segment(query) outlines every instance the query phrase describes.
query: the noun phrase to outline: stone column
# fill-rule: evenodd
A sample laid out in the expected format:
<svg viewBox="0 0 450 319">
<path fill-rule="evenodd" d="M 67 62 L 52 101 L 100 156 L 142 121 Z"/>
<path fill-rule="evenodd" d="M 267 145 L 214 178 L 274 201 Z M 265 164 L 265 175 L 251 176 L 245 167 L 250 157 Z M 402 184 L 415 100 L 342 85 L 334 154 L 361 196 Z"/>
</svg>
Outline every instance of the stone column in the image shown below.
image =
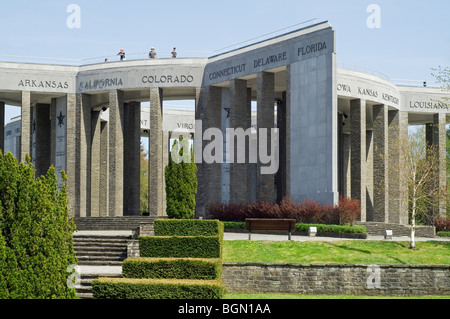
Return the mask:
<svg viewBox="0 0 450 319">
<path fill-rule="evenodd" d="M 385 105 L 375 105 L 373 108 L 373 141 L 374 145 L 373 150 L 373 215 L 373 221 L 378 222 L 389 222 L 389 204 L 388 206 L 389 199 L 388 186 L 389 188 L 388 167 L 388 107 Z"/>
<path fill-rule="evenodd" d="M 163 93 L 161 88 L 150 88 L 150 125 L 149 148 L 149 209 L 151 217 L 163 216 L 167 214 L 163 210 L 163 189 L 164 181 L 163 158 Z"/>
<path fill-rule="evenodd" d="M 274 110 L 275 96 L 274 88 L 275 82 L 274 73 L 262 72 L 257 74 L 257 116 L 258 138 L 258 150 L 257 187 L 257 199 L 272 202 L 276 200 L 275 193 L 274 175 L 265 175 L 261 174 L 261 169 L 262 165 L 259 160 L 259 156 L 261 155 L 260 142 L 260 129 L 267 129 L 267 154 L 271 153 L 271 129 L 273 129 L 275 124 Z"/>
<path fill-rule="evenodd" d="M 126 172 L 124 175 L 125 190 L 124 197 L 124 216 L 141 216 L 140 209 L 140 134 L 141 112 L 141 104 L 138 102 L 131 102 L 125 105 L 125 109 L 126 139 L 124 155 L 125 157 L 125 166 Z"/>
<path fill-rule="evenodd" d="M 51 156 L 50 154 L 51 165 L 55 166 L 56 167 L 55 163 L 56 159 L 56 128 L 57 124 L 56 113 L 57 101 L 56 97 L 51 99 L 50 110 L 50 129 L 51 131 L 50 135 L 51 142 L 50 140 L 51 151 L 50 149 Z"/>
<path fill-rule="evenodd" d="M 100 217 L 101 206 L 100 205 L 100 194 L 107 189 L 106 185 L 102 185 L 100 182 L 101 170 L 101 124 L 100 111 L 93 111 L 91 114 L 92 123 L 91 121 L 91 190 L 91 217 Z"/>
<path fill-rule="evenodd" d="M 123 216 L 124 210 L 124 138 L 124 108 L 123 91 L 111 90 L 109 94 L 109 175 L 109 216 L 114 217 L 118 217 Z"/>
<path fill-rule="evenodd" d="M 78 167 L 79 140 L 77 132 L 78 128 L 77 121 L 77 104 L 76 102 L 77 98 L 75 94 L 68 94 L 65 100 L 58 100 L 58 103 L 62 103 L 65 104 L 67 115 L 66 140 L 66 172 L 68 180 L 67 184 L 67 188 L 69 203 L 69 213 L 74 217 L 80 217 L 80 213 L 79 204 L 80 200 L 79 195 L 79 165 Z"/>
<path fill-rule="evenodd" d="M 244 141 L 234 137 L 229 137 L 234 139 L 232 153 L 233 151 L 233 158 L 231 158 L 230 175 L 230 203 L 247 203 L 249 200 L 248 169 L 249 157 L 249 146 L 251 135 L 251 104 L 249 107 L 248 98 L 247 81 L 243 80 L 231 80 L 230 101 L 230 128 L 242 130 L 249 133 L 248 137 L 246 136 Z"/>
<path fill-rule="evenodd" d="M 350 104 L 350 121 L 351 143 L 351 196 L 352 198 L 360 201 L 362 210 L 361 215 L 361 221 L 366 221 L 366 183 L 365 179 L 366 173 L 366 104 L 365 100 L 356 99 L 358 100 L 352 100 Z"/>
<path fill-rule="evenodd" d="M 100 183 L 101 187 L 99 197 L 100 213 L 99 211 L 100 217 L 105 217 L 110 216 L 109 211 L 109 155 L 109 126 L 108 122 L 103 122 L 103 120 L 100 124 Z"/>
<path fill-rule="evenodd" d="M 31 93 L 26 91 L 22 91 L 21 120 L 21 143 L 20 162 L 24 162 L 26 158 L 26 155 L 31 155 L 31 119 L 32 115 L 31 98 Z"/>
<path fill-rule="evenodd" d="M 37 104 L 35 107 L 35 111 L 36 117 L 33 122 L 36 126 L 32 129 L 35 129 L 36 139 L 36 143 L 35 154 L 33 154 L 35 160 L 36 176 L 40 176 L 46 174 L 51 164 L 51 134 L 50 111 L 50 105 L 44 104 Z"/>
<path fill-rule="evenodd" d="M 203 217 L 208 217 L 208 206 L 211 204 L 221 203 L 221 164 L 216 162 L 210 164 L 209 159 L 204 158 L 203 154 L 204 148 L 213 141 L 204 139 L 204 132 L 210 128 L 221 128 L 221 112 L 222 88 L 212 86 L 202 88 L 198 99 L 196 114 L 196 120 L 201 122 L 201 126 L 196 125 L 196 131 L 195 136 L 196 140 L 195 149 L 195 153 L 198 170 L 197 174 L 198 184 L 198 189 L 196 199 L 196 218 Z"/>
<path fill-rule="evenodd" d="M 408 224 L 408 186 L 405 178 L 408 173 L 404 170 L 408 170 L 406 153 L 407 151 L 404 147 L 408 139 L 408 113 L 395 110 L 388 111 L 388 145 L 389 151 L 388 164 L 389 168 L 388 173 L 388 188 L 389 192 L 388 211 L 389 223 L 394 223 L 406 225 Z"/>
<path fill-rule="evenodd" d="M 78 161 L 77 166 L 79 173 L 79 209 L 80 217 L 91 217 L 91 120 L 92 122 L 91 113 L 91 96 L 86 94 L 77 94 L 77 131 L 79 142 L 79 149 L 77 156 Z"/>
<path fill-rule="evenodd" d="M 287 130 L 286 121 L 286 91 L 282 95 L 282 100 L 278 101 L 277 110 L 277 127 L 279 131 L 279 142 L 280 164 L 279 171 L 277 174 L 277 198 L 278 202 L 281 202 L 283 198 L 287 196 L 286 178 L 287 176 L 286 171 L 287 167 L 286 160 L 286 134 Z"/>
<path fill-rule="evenodd" d="M 434 186 L 436 189 L 445 190 L 447 185 L 446 176 L 446 129 L 446 114 L 444 113 L 433 114 L 433 123 L 427 124 L 426 129 L 426 136 L 427 144 L 433 146 L 437 152 L 438 162 L 438 168 L 436 171 L 434 179 L 436 184 Z M 445 217 L 446 213 L 446 203 L 445 199 L 440 199 L 438 204 L 433 209 L 429 223 L 432 224 L 435 217 L 440 215 Z"/>
<path fill-rule="evenodd" d="M 1 101 L 0 102 L 0 149 L 4 154 L 4 149 L 5 143 L 4 145 L 5 135 L 5 103 Z"/>
</svg>

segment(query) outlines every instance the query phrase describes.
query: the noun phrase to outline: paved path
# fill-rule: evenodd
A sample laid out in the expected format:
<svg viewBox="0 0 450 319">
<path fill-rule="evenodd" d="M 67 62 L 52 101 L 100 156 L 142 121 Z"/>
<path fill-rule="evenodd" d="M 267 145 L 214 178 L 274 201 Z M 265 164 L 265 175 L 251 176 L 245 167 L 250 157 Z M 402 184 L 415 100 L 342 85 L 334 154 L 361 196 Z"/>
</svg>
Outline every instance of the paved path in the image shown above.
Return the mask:
<svg viewBox="0 0 450 319">
<path fill-rule="evenodd" d="M 361 240 L 381 241 L 385 240 L 383 236 L 370 236 L 366 239 L 343 238 L 331 237 L 322 237 L 320 236 L 316 237 L 302 236 L 292 235 L 292 240 L 300 242 L 305 241 L 341 241 L 356 240 L 363 241 Z M 74 236 L 85 235 L 93 235 L 106 236 L 110 235 L 117 236 L 117 235 L 124 236 L 131 236 L 133 232 L 129 231 L 80 231 L 75 233 L 74 232 Z M 286 241 L 288 238 L 287 234 L 273 235 L 262 234 L 258 234 L 252 233 L 252 240 L 257 241 Z M 224 236 L 224 240 L 248 240 L 248 233 L 245 232 L 241 233 L 237 233 L 225 232 Z M 416 241 L 450 241 L 450 238 L 443 237 L 429 238 L 416 237 Z M 391 241 L 410 241 L 410 238 L 406 236 L 402 237 L 393 237 Z"/>
</svg>

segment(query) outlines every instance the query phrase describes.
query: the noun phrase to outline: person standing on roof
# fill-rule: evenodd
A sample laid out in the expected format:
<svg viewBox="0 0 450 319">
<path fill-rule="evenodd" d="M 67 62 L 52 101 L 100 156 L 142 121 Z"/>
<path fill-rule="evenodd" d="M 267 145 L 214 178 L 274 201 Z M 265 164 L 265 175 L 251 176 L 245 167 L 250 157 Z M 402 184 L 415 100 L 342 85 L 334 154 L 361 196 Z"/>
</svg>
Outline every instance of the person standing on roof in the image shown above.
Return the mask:
<svg viewBox="0 0 450 319">
<path fill-rule="evenodd" d="M 126 60 L 126 58 L 125 54 L 124 49 L 121 49 L 119 53 L 116 55 L 120 56 L 120 61 Z"/>
<path fill-rule="evenodd" d="M 149 53 L 149 57 L 150 59 L 154 59 L 157 58 L 157 54 L 154 48 L 152 47 L 150 52 Z"/>
<path fill-rule="evenodd" d="M 172 58 L 177 58 L 177 55 L 176 48 L 174 47 L 172 52 L 171 55 Z"/>
</svg>

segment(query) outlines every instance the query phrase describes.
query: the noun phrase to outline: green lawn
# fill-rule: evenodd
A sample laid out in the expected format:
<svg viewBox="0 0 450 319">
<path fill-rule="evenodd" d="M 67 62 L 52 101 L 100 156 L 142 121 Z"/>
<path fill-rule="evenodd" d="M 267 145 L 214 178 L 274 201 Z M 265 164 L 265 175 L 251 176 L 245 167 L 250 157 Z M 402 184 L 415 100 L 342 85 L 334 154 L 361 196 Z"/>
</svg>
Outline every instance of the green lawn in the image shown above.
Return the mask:
<svg viewBox="0 0 450 319">
<path fill-rule="evenodd" d="M 450 264 L 450 242 L 439 242 L 433 241 L 416 243 L 417 250 L 409 250 L 409 242 L 379 241 L 346 241 L 324 242 L 315 241 L 299 242 L 290 241 L 278 242 L 250 241 L 224 241 L 224 262 L 257 262 L 280 263 L 351 263 L 376 264 Z"/>
</svg>

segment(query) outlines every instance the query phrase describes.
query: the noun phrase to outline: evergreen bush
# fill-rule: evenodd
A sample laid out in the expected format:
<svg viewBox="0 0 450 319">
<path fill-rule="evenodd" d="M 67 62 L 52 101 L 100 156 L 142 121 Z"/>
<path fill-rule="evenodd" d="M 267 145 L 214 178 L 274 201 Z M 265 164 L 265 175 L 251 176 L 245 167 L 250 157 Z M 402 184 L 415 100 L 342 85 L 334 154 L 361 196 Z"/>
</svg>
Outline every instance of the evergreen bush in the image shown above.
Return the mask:
<svg viewBox="0 0 450 319">
<path fill-rule="evenodd" d="M 174 142 L 168 165 L 165 170 L 166 194 L 166 200 L 167 206 L 166 211 L 169 218 L 174 219 L 190 219 L 194 218 L 195 212 L 197 188 L 198 184 L 197 179 L 197 167 L 194 160 L 194 153 L 191 147 L 190 154 L 185 154 L 183 149 L 189 149 L 189 141 L 180 137 L 180 139 Z"/>
<path fill-rule="evenodd" d="M 54 167 L 49 169 L 46 175 L 36 178 L 34 169 L 28 155 L 25 163 L 19 163 L 10 153 L 3 155 L 0 151 L 0 298 L 21 299 L 59 299 L 76 298 L 76 290 L 67 286 L 67 278 L 71 275 L 67 271 L 68 267 L 77 263 L 72 240 L 72 234 L 75 230 L 75 224 L 69 217 L 67 205 L 66 176 L 62 171 L 63 180 L 59 188 Z"/>
</svg>

